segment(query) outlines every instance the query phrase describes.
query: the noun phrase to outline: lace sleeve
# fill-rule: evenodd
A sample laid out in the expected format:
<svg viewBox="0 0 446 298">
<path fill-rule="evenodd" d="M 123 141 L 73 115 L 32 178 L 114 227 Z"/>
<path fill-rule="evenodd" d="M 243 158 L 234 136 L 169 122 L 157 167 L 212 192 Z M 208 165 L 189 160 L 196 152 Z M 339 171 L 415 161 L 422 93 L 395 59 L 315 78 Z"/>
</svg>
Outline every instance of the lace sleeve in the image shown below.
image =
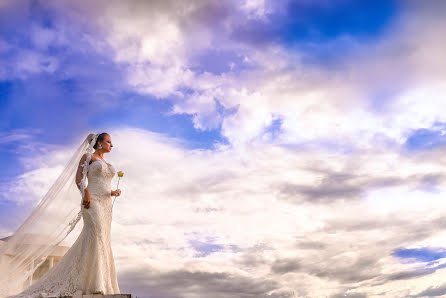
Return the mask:
<svg viewBox="0 0 446 298">
<path fill-rule="evenodd" d="M 79 163 L 78 168 L 76 174 L 76 184 L 78 188 L 81 191 L 83 199 L 84 195 L 87 181 L 87 174 L 89 166 L 89 163 L 91 159 L 91 153 L 87 153 L 82 156 L 82 157 Z"/>
</svg>

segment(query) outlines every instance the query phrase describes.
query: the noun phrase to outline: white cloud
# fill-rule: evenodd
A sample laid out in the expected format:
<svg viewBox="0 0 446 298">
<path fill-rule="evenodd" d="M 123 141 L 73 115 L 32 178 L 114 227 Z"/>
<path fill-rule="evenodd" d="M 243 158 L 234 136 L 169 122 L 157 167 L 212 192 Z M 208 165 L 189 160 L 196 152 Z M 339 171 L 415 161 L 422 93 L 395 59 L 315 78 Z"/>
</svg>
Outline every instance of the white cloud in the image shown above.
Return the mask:
<svg viewBox="0 0 446 298">
<path fill-rule="evenodd" d="M 243 4 L 241 5 L 241 9 L 245 11 L 250 18 L 265 18 L 265 1 L 263 0 L 245 0 Z"/>
<path fill-rule="evenodd" d="M 191 115 L 195 129 L 205 130 L 222 128 L 221 132 L 235 146 L 255 141 L 272 139 L 265 137 L 265 130 L 276 116 L 282 118 L 279 137 L 273 141 L 280 143 L 333 143 L 341 140 L 353 147 L 370 148 L 376 145 L 377 140 L 384 144 L 402 144 L 412 129 L 429 126 L 437 120 L 444 121 L 441 111 L 441 96 L 444 92 L 444 64 L 439 57 L 446 41 L 442 36 L 443 21 L 435 12 L 442 9 L 432 4 L 420 7 L 412 3 L 387 28 L 381 36 L 372 42 L 360 43 L 351 37 L 343 36 L 331 42 L 329 46 L 344 45 L 351 49 L 345 57 L 333 62 L 330 68 L 322 65 L 305 63 L 306 52 L 298 47 L 287 47 L 271 43 L 253 45 L 233 37 L 235 30 L 243 27 L 248 18 L 268 24 L 268 12 L 284 8 L 264 1 L 227 2 L 198 0 L 185 2 L 171 1 L 134 1 L 62 2 L 47 4 L 65 16 L 57 19 L 57 31 L 34 26 L 30 37 L 37 48 L 43 49 L 50 43 L 67 43 L 67 20 L 76 19 L 77 29 L 85 31 L 83 41 L 121 66 L 127 77 L 128 84 L 138 92 L 173 101 L 174 107 L 171 113 L 187 113 Z M 16 69 L 22 75 L 43 72 L 53 72 L 59 67 L 56 59 L 39 53 L 22 51 Z M 241 62 L 228 61 L 233 67 L 218 75 L 206 72 L 206 65 L 200 65 L 200 70 L 194 68 L 201 55 L 213 51 L 225 51 L 244 58 Z M 222 114 L 215 106 L 215 99 L 226 109 L 234 109 L 235 113 Z"/>
<path fill-rule="evenodd" d="M 13 53 L 10 59 L 4 63 L 2 65 L 0 69 L 0 78 L 5 80 L 17 78 L 20 79 L 25 79 L 32 75 L 44 73 L 53 73 L 59 68 L 59 62 L 57 58 L 53 56 L 40 53 L 37 51 L 19 48 L 10 44 L 3 43 L 1 51 Z"/>
<path fill-rule="evenodd" d="M 251 295 L 258 297 L 291 297 L 292 290 L 302 296 L 332 295 L 350 289 L 370 295 L 385 292 L 388 297 L 415 294 L 431 285 L 440 284 L 444 274 L 442 270 L 412 279 L 397 277 L 412 271 L 423 263 L 405 264 L 391 255 L 394 249 L 403 247 L 446 246 L 441 228 L 444 223 L 442 212 L 446 203 L 440 200 L 445 180 L 441 150 L 415 156 L 405 156 L 397 152 L 380 152 L 366 151 L 346 155 L 312 150 L 294 150 L 272 145 L 252 144 L 247 148 L 228 148 L 214 151 L 186 149 L 182 141 L 139 129 L 127 128 L 110 130 L 114 149 L 104 158 L 126 174 L 119 184 L 123 195 L 115 200 L 112 228 L 112 244 L 122 290 L 145 298 L 156 292 L 161 297 L 202 297 L 213 295 L 220 297 Z M 53 175 L 66 159 L 67 148 L 52 148 L 43 155 L 59 156 L 57 165 L 30 171 L 17 178 L 17 191 L 23 192 L 33 188 L 36 182 L 34 177 L 41 177 L 41 185 L 49 185 L 57 178 Z M 219 245 L 218 249 L 201 257 L 197 241 L 209 245 Z M 257 294 L 250 293 L 251 289 L 240 285 L 256 284 L 268 279 L 270 283 L 268 287 L 258 289 Z M 198 273 L 202 280 L 215 281 L 215 287 L 194 287 Z M 437 194 L 427 192 L 433 187 L 437 188 Z M 426 205 L 426 196 L 431 198 Z M 114 178 L 112 188 L 117 184 Z"/>
<path fill-rule="evenodd" d="M 391 255 L 394 249 L 404 247 L 445 246 L 442 191 L 445 181 L 442 149 L 408 155 L 399 149 L 413 129 L 432 126 L 437 121 L 444 121 L 444 62 L 440 58 L 445 41 L 442 37 L 443 20 L 427 18 L 434 9 L 404 15 L 374 44 L 360 44 L 344 38 L 336 42 L 348 43 L 355 51 L 329 69 L 303 62 L 305 53 L 276 45 L 254 46 L 231 40 L 229 36 L 234 26 L 242 24 L 243 17 L 264 19 L 265 7 L 263 1 L 245 1 L 240 11 L 219 2 L 194 1 L 186 2 L 153 1 L 149 2 L 105 2 L 70 4 L 90 16 L 101 35 L 85 35 L 85 40 L 101 52 L 112 50 L 109 55 L 126 70 L 129 85 L 138 91 L 174 101 L 173 113 L 187 113 L 193 115 L 194 128 L 202 130 L 221 128 L 222 134 L 230 140 L 232 147 L 217 146 L 215 150 L 189 150 L 179 141 L 138 129 L 110 130 L 115 147 L 108 160 L 127 174 L 119 184 L 124 194 L 114 202 L 113 244 L 120 278 L 128 291 L 134 290 L 142 297 L 151 291 L 161 297 L 235 297 L 292 297 L 292 291 L 301 296 L 324 296 L 342 293 L 375 295 L 382 294 L 392 297 L 414 295 L 432 286 L 441 286 L 444 279 L 444 268 L 426 275 L 416 269 L 426 265 L 421 262 L 405 264 Z M 33 169 L 16 178 L 10 190 L 13 195 L 32 191 L 35 199 L 51 184 L 65 156 L 60 148 L 49 148 L 46 153 L 57 157 L 50 166 L 37 156 L 27 160 Z M 191 69 L 191 61 L 202 53 L 215 48 L 236 52 L 245 60 L 221 75 Z M 200 258 L 192 241 L 220 245 L 222 249 Z M 41 72 L 40 56 L 30 53 L 24 72 Z M 54 38 L 49 32 L 37 30 L 38 46 L 43 48 Z M 268 137 L 266 129 L 279 117 L 282 123 L 277 138 Z M 32 203 L 12 195 L 11 200 L 20 203 Z M 355 149 L 346 155 L 337 148 Z M 49 63 L 47 72 L 57 65 Z M 441 258 L 435 265 L 445 263 Z"/>
</svg>

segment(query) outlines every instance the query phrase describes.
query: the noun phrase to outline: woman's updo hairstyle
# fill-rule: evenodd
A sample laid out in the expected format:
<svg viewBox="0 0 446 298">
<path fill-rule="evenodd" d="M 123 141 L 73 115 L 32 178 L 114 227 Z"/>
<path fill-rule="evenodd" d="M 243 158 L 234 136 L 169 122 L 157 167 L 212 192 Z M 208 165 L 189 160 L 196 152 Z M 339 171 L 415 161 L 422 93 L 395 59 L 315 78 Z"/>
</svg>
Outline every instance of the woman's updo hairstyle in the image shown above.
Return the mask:
<svg viewBox="0 0 446 298">
<path fill-rule="evenodd" d="M 108 135 L 108 133 L 104 132 L 100 134 L 99 134 L 96 140 L 96 142 L 93 147 L 95 149 L 97 149 L 98 145 L 98 143 L 103 141 L 104 140 L 106 135 Z"/>
</svg>

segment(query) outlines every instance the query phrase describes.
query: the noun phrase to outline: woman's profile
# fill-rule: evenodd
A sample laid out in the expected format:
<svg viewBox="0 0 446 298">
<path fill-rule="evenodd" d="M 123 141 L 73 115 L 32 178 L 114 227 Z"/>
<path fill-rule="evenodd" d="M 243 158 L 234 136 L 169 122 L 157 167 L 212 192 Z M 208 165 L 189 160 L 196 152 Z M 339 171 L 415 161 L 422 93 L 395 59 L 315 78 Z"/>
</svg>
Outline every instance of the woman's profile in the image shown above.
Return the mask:
<svg viewBox="0 0 446 298">
<path fill-rule="evenodd" d="M 64 296 L 86 294 L 120 294 L 111 246 L 112 196 L 120 196 L 121 190 L 111 190 L 111 181 L 116 173 L 115 168 L 104 159 L 104 155 L 110 152 L 113 146 L 110 135 L 106 133 L 89 135 L 89 148 L 95 152 L 83 152 L 77 163 L 77 168 L 72 168 L 70 177 L 74 179 L 75 185 L 81 193 L 81 206 L 77 219 L 70 222 L 71 226 L 67 233 L 71 231 L 81 215 L 83 222 L 83 227 L 78 237 L 62 258 L 48 271 L 39 279 L 21 292 L 11 297 L 33 297 Z M 45 256 L 43 248 L 33 253 Z M 24 250 L 22 254 L 23 256 L 32 254 Z M 11 260 L 9 265 L 15 265 L 15 260 Z M 50 208 L 38 205 L 41 208 Z M 59 186 L 62 192 L 63 186 Z M 59 237 L 58 241 L 63 238 Z"/>
</svg>

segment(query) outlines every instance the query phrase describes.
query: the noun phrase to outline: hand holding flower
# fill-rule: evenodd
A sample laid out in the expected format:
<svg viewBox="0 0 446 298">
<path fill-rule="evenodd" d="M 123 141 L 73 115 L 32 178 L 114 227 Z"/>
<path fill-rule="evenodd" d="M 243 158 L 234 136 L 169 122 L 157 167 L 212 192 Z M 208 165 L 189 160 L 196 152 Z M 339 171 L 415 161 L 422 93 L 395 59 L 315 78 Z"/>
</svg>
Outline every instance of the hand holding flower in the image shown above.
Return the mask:
<svg viewBox="0 0 446 298">
<path fill-rule="evenodd" d="M 117 174 L 119 178 L 118 177 L 117 190 L 113 191 L 112 189 L 111 195 L 115 197 L 112 204 L 112 207 L 113 209 L 114 201 L 118 195 L 119 197 L 121 193 L 121 191 L 119 188 L 118 190 L 120 178 L 123 177 L 124 173 L 121 171 L 120 170 Z"/>
</svg>

